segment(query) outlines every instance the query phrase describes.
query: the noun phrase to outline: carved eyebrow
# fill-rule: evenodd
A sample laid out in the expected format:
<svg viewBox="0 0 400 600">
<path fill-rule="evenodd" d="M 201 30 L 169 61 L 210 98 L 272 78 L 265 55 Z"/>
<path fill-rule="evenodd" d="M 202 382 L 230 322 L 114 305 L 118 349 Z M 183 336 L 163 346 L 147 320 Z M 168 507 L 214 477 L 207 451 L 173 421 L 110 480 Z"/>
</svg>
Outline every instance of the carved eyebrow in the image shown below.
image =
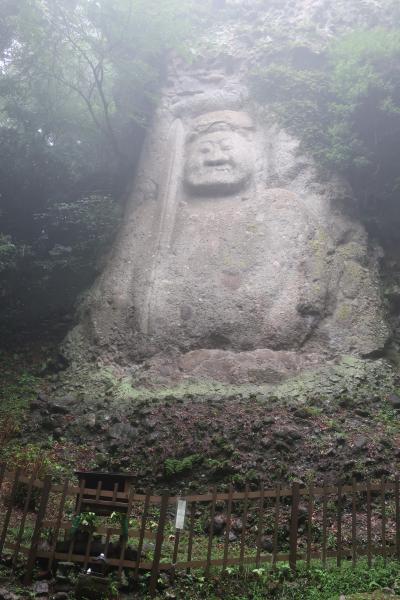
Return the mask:
<svg viewBox="0 0 400 600">
<path fill-rule="evenodd" d="M 225 125 L 227 129 L 228 130 L 232 130 L 232 128 L 229 124 L 224 121 L 215 121 L 213 122 L 208 124 L 205 130 L 199 131 L 199 133 L 206 133 L 210 132 L 211 128 L 212 128 L 216 125 Z"/>
<path fill-rule="evenodd" d="M 213 133 L 213 127 L 217 125 L 225 125 L 223 131 L 235 131 L 236 129 L 230 125 L 225 121 L 215 121 L 210 123 L 203 128 L 197 127 L 188 133 L 187 140 L 190 144 L 203 135 L 207 135 L 209 133 Z"/>
</svg>

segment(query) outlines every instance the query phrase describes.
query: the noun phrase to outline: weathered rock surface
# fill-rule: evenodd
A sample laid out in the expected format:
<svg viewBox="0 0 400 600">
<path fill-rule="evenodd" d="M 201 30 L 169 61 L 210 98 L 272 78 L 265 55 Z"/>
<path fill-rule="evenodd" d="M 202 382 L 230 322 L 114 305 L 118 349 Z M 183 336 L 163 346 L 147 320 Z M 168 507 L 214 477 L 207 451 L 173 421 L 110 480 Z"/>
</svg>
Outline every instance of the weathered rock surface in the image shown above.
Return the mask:
<svg viewBox="0 0 400 600">
<path fill-rule="evenodd" d="M 1 587 L 0 590 L 0 600 L 19 600 L 20 598 L 20 596 L 9 590 L 7 588 Z"/>
<path fill-rule="evenodd" d="M 102 362 L 126 364 L 148 360 L 150 370 L 165 376 L 205 378 L 231 382 L 275 382 L 343 353 L 367 356 L 381 352 L 389 335 L 381 304 L 376 253 L 369 248 L 365 231 L 344 206 L 351 202 L 346 184 L 334 178 L 325 184 L 319 183 L 313 162 L 298 153 L 298 143 L 276 127 L 250 101 L 239 71 L 232 74 L 219 69 L 221 80 L 205 82 L 199 64 L 189 68 L 178 67 L 165 93 L 143 156 L 141 169 L 127 210 L 125 224 L 106 269 L 87 298 L 79 325 L 70 337 L 69 353 L 73 359 L 90 349 Z M 185 97 L 179 90 L 184 79 L 186 88 Z"/>
<path fill-rule="evenodd" d="M 356 2 L 313 0 L 274 2 L 238 2 L 230 0 L 200 42 L 189 65 L 173 57 L 163 93 L 146 142 L 121 231 L 105 269 L 81 306 L 78 323 L 66 341 L 65 352 L 72 364 L 70 371 L 80 373 L 85 362 L 103 378 L 105 368 L 121 381 L 125 377 L 146 386 L 202 380 L 232 384 L 276 384 L 346 355 L 375 357 L 383 354 L 390 333 L 381 299 L 379 265 L 381 250 L 372 244 L 358 218 L 352 194 L 346 182 L 333 175 L 322 179 L 313 161 L 299 150 L 299 142 L 277 126 L 273 115 L 253 101 L 249 87 L 248 72 L 276 53 L 286 52 L 299 68 L 319 60 L 319 53 L 337 32 L 383 20 L 380 1 L 368 0 L 360 7 Z M 282 51 L 284 36 L 291 40 Z"/>
<path fill-rule="evenodd" d="M 166 488 L 177 493 L 207 491 L 211 485 L 234 482 L 238 489 L 243 489 L 246 481 L 257 489 L 262 481 L 271 489 L 278 482 L 302 481 L 306 484 L 310 479 L 320 486 L 324 481 L 334 484 L 339 479 L 345 482 L 394 475 L 399 469 L 400 435 L 395 413 L 388 399 L 394 389 L 400 389 L 400 381 L 382 360 L 348 359 L 342 364 L 325 368 L 318 373 L 307 372 L 293 380 L 286 381 L 276 386 L 216 386 L 196 385 L 154 390 L 142 389 L 141 396 L 118 396 L 118 388 L 113 389 L 101 402 L 93 400 L 90 408 L 82 401 L 72 415 L 57 415 L 58 425 L 63 432 L 61 443 L 57 445 L 57 458 L 69 466 L 79 464 L 81 470 L 128 472 L 135 476 L 135 489 L 144 491 L 148 488 L 161 491 Z M 41 409 L 32 412 L 28 430 L 22 433 L 22 441 L 42 440 L 44 448 L 48 448 L 48 432 L 41 427 L 43 414 L 51 409 L 51 396 Z M 96 416 L 96 427 L 88 429 L 84 418 L 87 414 Z M 241 525 L 233 522 L 231 528 L 238 537 Z M 120 437 L 110 437 L 111 431 Z M 218 506 L 219 513 L 227 509 Z"/>
</svg>

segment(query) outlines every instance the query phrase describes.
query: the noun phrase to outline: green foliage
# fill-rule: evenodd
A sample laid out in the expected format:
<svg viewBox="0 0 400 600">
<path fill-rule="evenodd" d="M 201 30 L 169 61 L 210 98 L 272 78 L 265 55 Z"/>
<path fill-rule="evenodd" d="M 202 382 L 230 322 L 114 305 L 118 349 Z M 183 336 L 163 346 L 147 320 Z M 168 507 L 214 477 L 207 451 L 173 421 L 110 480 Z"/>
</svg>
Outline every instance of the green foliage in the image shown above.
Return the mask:
<svg viewBox="0 0 400 600">
<path fill-rule="evenodd" d="M 117 154 L 121 153 L 117 129 L 125 127 L 130 120 L 146 121 L 152 110 L 148 100 L 154 100 L 154 93 L 159 87 L 165 51 L 172 48 L 178 51 L 183 49 L 183 40 L 191 31 L 191 1 L 164 0 L 162 4 L 153 0 L 79 1 L 71 3 L 66 0 L 21 0 L 15 22 L 16 42 L 8 48 L 8 62 L 2 82 L 5 110 L 8 119 L 16 127 L 34 127 L 50 147 L 60 146 L 60 138 L 67 135 L 70 141 L 86 145 L 92 135 L 103 134 Z M 120 121 L 112 120 L 117 114 Z M 124 97 L 130 103 L 123 104 Z"/>
<path fill-rule="evenodd" d="M 11 237 L 0 233 L 0 273 L 3 271 L 13 269 L 16 267 L 17 261 L 18 251 L 16 246 L 11 242 Z"/>
<path fill-rule="evenodd" d="M 1 333 L 4 340 L 7 324 L 23 319 L 30 323 L 39 316 L 66 312 L 72 306 L 78 294 L 96 276 L 96 262 L 111 242 L 119 222 L 123 195 L 132 176 L 140 151 L 146 126 L 152 114 L 165 73 L 165 59 L 170 50 L 185 54 L 185 41 L 191 34 L 194 21 L 192 0 L 116 0 L 112 2 L 108 0 L 20 0 L 16 1 L 0 0 L 1 23 L 0 28 L 0 57 L 2 64 L 0 75 L 0 202 L 0 310 L 2 314 Z"/>
<path fill-rule="evenodd" d="M 22 372 L 12 379 L 2 385 L 0 389 L 0 419 L 3 419 L 12 413 L 14 419 L 17 420 L 21 418 L 23 413 L 28 406 L 29 402 L 36 396 L 39 385 L 39 379 L 35 376 L 28 372 Z"/>
<path fill-rule="evenodd" d="M 381 201 L 397 199 L 398 191 L 398 166 L 400 119 L 400 30 L 377 28 L 350 33 L 332 43 L 326 50 L 321 66 L 299 70 L 291 61 L 283 63 L 278 60 L 271 62 L 269 66 L 254 73 L 251 78 L 254 94 L 258 100 L 268 105 L 286 128 L 300 138 L 304 149 L 312 153 L 321 166 L 338 170 L 350 178 L 360 195 L 367 192 L 370 197 L 375 191 Z"/>
<path fill-rule="evenodd" d="M 38 392 L 40 381 L 31 371 L 22 359 L 19 365 L 20 356 L 0 352 L 0 370 L 1 374 L 0 383 L 0 450 L 4 461 L 4 448 L 9 442 L 20 430 L 24 420 L 27 409 L 31 400 L 35 398 Z"/>
<path fill-rule="evenodd" d="M 99 523 L 99 519 L 95 513 L 88 511 L 90 512 L 83 512 L 74 517 L 73 522 L 73 531 L 75 532 L 79 530 L 83 532 L 88 531 L 94 531 L 98 527 Z"/>
<path fill-rule="evenodd" d="M 17 444 L 12 444 L 3 450 L 2 455 L 2 459 L 10 465 L 21 468 L 24 473 L 35 473 L 38 478 L 42 478 L 47 475 L 58 476 L 62 476 L 64 472 L 63 468 L 57 461 L 51 451 L 47 451 L 40 445 L 32 443 L 30 444 L 25 444 L 21 446 Z"/>
<path fill-rule="evenodd" d="M 176 459 L 170 458 L 165 461 L 164 465 L 164 469 L 167 476 L 171 477 L 182 474 L 191 470 L 202 461 L 202 457 L 198 454 L 194 454 L 180 459 Z"/>
<path fill-rule="evenodd" d="M 396 562 L 389 562 L 386 566 L 382 560 L 376 560 L 372 568 L 368 568 L 366 562 L 362 561 L 353 569 L 350 564 L 339 568 L 332 566 L 326 569 L 315 565 L 308 570 L 300 565 L 297 573 L 293 573 L 286 563 L 278 563 L 275 571 L 271 571 L 267 568 L 252 568 L 243 572 L 237 567 L 230 567 L 220 576 L 206 579 L 203 575 L 187 575 L 177 579 L 175 584 L 177 597 L 183 597 L 189 600 L 213 600 L 220 598 L 227 600 L 265 600 L 273 598 L 277 600 L 338 600 L 340 595 L 345 594 L 347 598 L 354 597 L 349 594 L 360 594 L 376 592 L 385 588 L 393 589 L 397 594 L 400 590 L 400 565 Z M 361 598 L 373 596 L 357 596 L 353 598 Z M 386 597 L 378 594 L 374 598 Z"/>
</svg>

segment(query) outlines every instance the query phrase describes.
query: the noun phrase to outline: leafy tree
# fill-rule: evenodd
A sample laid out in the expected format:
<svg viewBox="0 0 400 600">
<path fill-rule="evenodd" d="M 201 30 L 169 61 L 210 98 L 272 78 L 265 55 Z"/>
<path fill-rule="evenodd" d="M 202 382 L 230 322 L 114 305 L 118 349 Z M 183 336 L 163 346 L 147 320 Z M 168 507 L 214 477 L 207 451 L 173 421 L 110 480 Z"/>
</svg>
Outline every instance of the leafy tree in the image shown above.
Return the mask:
<svg viewBox="0 0 400 600">
<path fill-rule="evenodd" d="M 185 39 L 191 38 L 194 20 L 191 0 L 86 0 L 0 0 L 1 15 L 0 74 L 0 227 L 0 307 L 8 320 L 34 311 L 33 304 L 44 313 L 62 304 L 62 288 L 67 309 L 81 288 L 89 283 L 95 272 L 96 257 L 110 244 L 120 213 L 118 204 L 131 177 L 140 152 L 145 129 L 153 111 L 165 73 L 165 60 L 170 51 L 185 53 Z"/>
<path fill-rule="evenodd" d="M 374 204 L 379 196 L 381 205 L 398 204 L 398 190 L 399 176 L 398 159 L 400 147 L 400 31 L 378 28 L 350 33 L 332 43 L 325 51 L 324 61 L 315 68 L 299 69 L 290 64 L 274 61 L 265 69 L 252 74 L 252 84 L 257 98 L 271 107 L 285 127 L 301 139 L 303 148 L 312 153 L 322 167 L 339 170 L 349 178 L 360 198 L 365 201 L 367 208 Z"/>
</svg>

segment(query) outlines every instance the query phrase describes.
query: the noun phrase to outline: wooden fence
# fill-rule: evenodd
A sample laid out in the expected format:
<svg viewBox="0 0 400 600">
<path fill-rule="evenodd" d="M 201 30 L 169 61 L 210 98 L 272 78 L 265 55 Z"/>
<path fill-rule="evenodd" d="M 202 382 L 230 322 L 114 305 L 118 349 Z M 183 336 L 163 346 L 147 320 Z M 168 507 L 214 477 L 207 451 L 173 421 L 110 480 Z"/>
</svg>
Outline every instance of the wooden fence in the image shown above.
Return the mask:
<svg viewBox="0 0 400 600">
<path fill-rule="evenodd" d="M 27 584 L 32 580 L 34 567 L 38 560 L 50 570 L 56 561 L 71 561 L 95 569 L 99 562 L 121 575 L 124 569 L 135 580 L 144 572 L 150 573 L 150 593 L 155 593 L 160 571 L 168 571 L 173 575 L 178 570 L 204 569 L 207 577 L 213 569 L 237 565 L 241 569 L 251 566 L 258 568 L 263 565 L 275 566 L 280 561 L 288 562 L 293 570 L 299 561 L 321 560 L 324 566 L 328 559 L 335 558 L 339 566 L 345 559 L 355 565 L 359 557 L 367 557 L 368 563 L 376 556 L 400 558 L 400 504 L 399 479 L 331 486 L 320 487 L 292 485 L 254 491 L 248 486 L 242 491 L 235 491 L 231 485 L 225 493 L 217 493 L 215 487 L 210 493 L 189 495 L 180 498 L 168 495 L 138 494 L 131 488 L 126 492 L 119 492 L 116 484 L 113 490 L 104 490 L 101 481 L 96 489 L 86 489 L 84 480 L 79 487 L 66 481 L 61 484 L 52 482 L 50 476 L 41 481 L 18 470 L 9 472 L 3 464 L 0 468 L 1 501 L 0 508 L 0 553 L 9 555 L 14 566 L 24 564 Z M 95 529 L 89 529 L 78 536 L 72 534 L 75 519 L 88 499 L 106 508 L 126 513 L 130 525 L 125 535 L 108 517 L 98 518 Z M 181 511 L 185 511 L 185 522 L 175 527 L 178 500 Z"/>
</svg>

